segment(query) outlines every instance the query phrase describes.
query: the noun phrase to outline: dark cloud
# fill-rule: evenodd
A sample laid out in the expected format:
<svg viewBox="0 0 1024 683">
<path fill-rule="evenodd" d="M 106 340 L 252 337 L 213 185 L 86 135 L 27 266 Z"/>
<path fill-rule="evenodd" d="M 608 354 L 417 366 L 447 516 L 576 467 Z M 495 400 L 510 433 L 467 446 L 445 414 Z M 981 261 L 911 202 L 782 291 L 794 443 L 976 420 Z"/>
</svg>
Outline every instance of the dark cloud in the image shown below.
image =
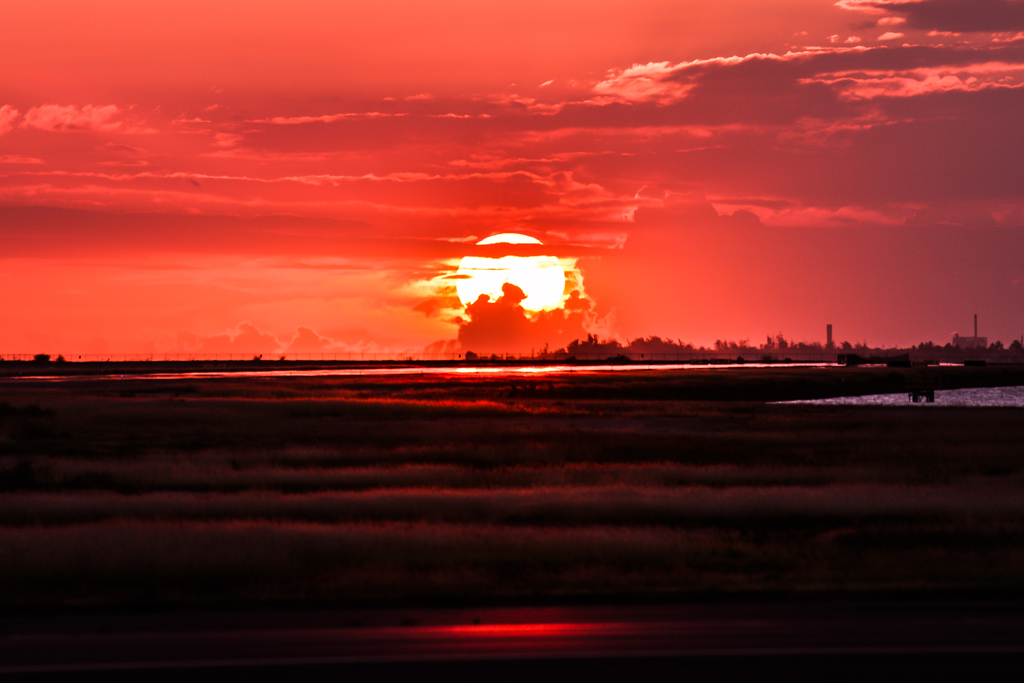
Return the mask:
<svg viewBox="0 0 1024 683">
<path fill-rule="evenodd" d="M 458 336 L 459 345 L 463 351 L 471 351 L 479 354 L 540 352 L 547 347 L 553 351 L 576 339 L 585 338 L 587 334 L 585 326 L 590 305 L 576 290 L 571 293 L 563 309 L 541 312 L 530 318 L 520 304 L 526 298 L 523 290 L 510 283 L 504 283 L 501 296 L 493 302 L 485 295 L 466 307 L 467 320 L 460 325 Z"/>
<path fill-rule="evenodd" d="M 650 229 L 670 225 L 679 230 L 703 229 L 741 231 L 764 228 L 758 216 L 748 210 L 740 209 L 728 214 L 720 214 L 702 193 L 691 193 L 683 195 L 665 196 L 660 206 L 638 208 L 634 215 L 634 234 Z"/>
<path fill-rule="evenodd" d="M 955 32 L 1004 32 L 1024 29 L 1024 1 L 1018 0 L 921 0 L 917 2 L 907 2 L 896 5 L 888 3 L 870 3 L 875 7 L 906 18 L 906 26 L 913 29 Z"/>
</svg>

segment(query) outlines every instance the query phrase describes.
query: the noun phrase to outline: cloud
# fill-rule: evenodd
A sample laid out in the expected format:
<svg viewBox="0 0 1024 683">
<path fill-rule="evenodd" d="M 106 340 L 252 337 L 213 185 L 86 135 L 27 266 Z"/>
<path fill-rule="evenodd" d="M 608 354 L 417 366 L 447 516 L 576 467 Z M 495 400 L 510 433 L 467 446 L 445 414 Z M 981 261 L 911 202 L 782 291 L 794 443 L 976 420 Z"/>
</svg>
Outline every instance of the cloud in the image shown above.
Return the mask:
<svg viewBox="0 0 1024 683">
<path fill-rule="evenodd" d="M 121 122 L 112 119 L 122 112 L 115 104 L 98 107 L 90 104 L 80 108 L 73 105 L 64 105 L 48 104 L 29 109 L 24 118 L 24 126 L 52 132 L 95 131 L 110 131 L 121 127 Z"/>
<path fill-rule="evenodd" d="M 651 63 L 635 64 L 629 68 L 610 73 L 607 78 L 594 86 L 593 91 L 600 98 L 598 102 L 609 102 L 634 103 L 654 101 L 662 105 L 682 99 L 693 86 L 692 84 L 682 84 L 669 78 L 683 65 L 672 65 L 668 62 Z"/>
<path fill-rule="evenodd" d="M 0 164 L 42 164 L 43 160 L 33 157 L 25 157 L 17 155 L 0 155 Z"/>
<path fill-rule="evenodd" d="M 855 55 L 869 48 L 837 46 L 805 49 L 780 55 L 767 53 L 753 53 L 743 56 L 721 57 L 695 60 L 673 64 L 667 62 L 636 64 L 627 69 L 610 72 L 607 78 L 593 87 L 596 97 L 581 104 L 602 106 L 615 103 L 636 105 L 651 102 L 665 106 L 695 99 L 702 93 L 717 94 L 727 87 L 743 83 L 743 87 L 755 89 L 755 93 L 769 93 L 772 99 L 787 101 L 775 89 L 801 71 L 813 71 L 818 61 L 831 57 L 840 58 L 844 55 Z M 839 42 L 839 35 L 828 36 L 829 42 Z M 745 102 L 745 109 L 749 109 L 749 102 Z"/>
<path fill-rule="evenodd" d="M 407 112 L 389 113 L 371 111 L 367 112 L 339 113 L 330 115 L 308 116 L 297 116 L 289 117 L 277 116 L 265 119 L 246 120 L 250 123 L 267 123 L 277 125 L 296 125 L 312 123 L 332 123 L 338 121 L 353 119 L 367 119 L 409 116 Z"/>
<path fill-rule="evenodd" d="M 97 149 L 120 155 L 137 156 L 148 154 L 147 150 L 129 145 L 118 143 L 109 142 L 97 148 Z"/>
<path fill-rule="evenodd" d="M 241 133 L 234 122 L 217 124 L 201 136 L 187 137 L 167 122 L 168 141 L 149 140 L 153 173 L 100 173 L 115 151 L 93 147 L 75 153 L 84 163 L 47 167 L 44 175 L 9 166 L 0 182 L 0 199 L 12 203 L 94 207 L 106 205 L 121 210 L 237 214 L 272 213 L 346 216 L 371 223 L 392 235 L 421 229 L 447 237 L 490 233 L 495 223 L 563 230 L 572 223 L 589 232 L 620 232 L 630 223 L 636 189 L 652 181 L 721 196 L 758 196 L 792 200 L 803 206 L 845 204 L 881 209 L 880 200 L 922 202 L 942 193 L 920 179 L 938 174 L 937 159 L 947 164 L 941 177 L 952 179 L 965 168 L 999 179 L 1012 176 L 1011 150 L 1019 149 L 1020 126 L 1005 125 L 1021 99 L 1012 95 L 1024 75 L 1024 44 L 850 47 L 837 45 L 778 55 L 752 55 L 630 67 L 601 80 L 605 96 L 590 90 L 587 100 L 564 104 L 556 114 L 540 113 L 520 104 L 494 102 L 485 96 L 437 103 L 431 111 L 494 115 L 494 119 L 439 119 L 420 114 L 326 125 L 255 125 L 233 149 L 212 146 L 214 133 Z M 213 167 L 192 163 L 200 154 L 240 150 L 260 164 L 223 158 Z M 903 171 L 883 184 L 868 169 L 893 155 Z M 989 194 L 1007 185 L 967 179 L 958 186 Z M 360 111 L 341 105 L 308 113 Z M 994 149 L 994 165 L 973 162 Z M 37 157 L 30 148 L 9 151 Z M 824 178 L 844 178 L 825 188 Z"/>
<path fill-rule="evenodd" d="M 848 10 L 874 14 L 882 14 L 887 11 L 884 7 L 886 0 L 837 0 L 835 6 Z"/>
<path fill-rule="evenodd" d="M 569 296 L 564 308 L 540 313 L 530 318 L 520 304 L 526 298 L 523 290 L 509 282 L 502 286 L 502 295 L 493 303 L 485 294 L 466 307 L 467 319 L 460 324 L 457 341 L 462 350 L 480 354 L 541 352 L 546 348 L 552 351 L 562 348 L 572 340 L 586 338 L 588 319 L 590 315 L 590 302 L 582 297 L 576 289 Z"/>
<path fill-rule="evenodd" d="M 996 222 L 991 211 L 982 206 L 970 205 L 954 205 L 950 206 L 934 205 L 918 209 L 914 216 L 908 218 L 905 223 L 909 226 L 933 226 L 942 225 L 975 228 L 980 226 L 987 227 L 996 227 Z"/>
<path fill-rule="evenodd" d="M 1006 200 L 1020 195 L 1010 184 L 1022 130 L 1013 123 L 1024 93 L 1014 94 L 1024 74 L 1023 44 L 851 47 L 838 44 L 788 53 L 636 65 L 615 72 L 581 95 L 579 83 L 550 94 L 578 93 L 555 114 L 537 112 L 521 102 L 492 100 L 486 95 L 379 107 L 408 115 L 322 124 L 318 115 L 361 111 L 360 103 L 332 102 L 281 111 L 273 103 L 249 116 L 255 120 L 282 113 L 281 125 L 262 124 L 239 128 L 236 120 L 213 123 L 202 135 L 187 136 L 172 121 L 179 108 L 163 116 L 166 139 L 148 139 L 152 173 L 114 172 L 120 152 L 79 137 L 84 147 L 45 155 L 47 167 L 5 166 L 0 182 L 0 200 L 10 204 L 53 204 L 121 211 L 250 215 L 264 213 L 351 217 L 386 235 L 426 234 L 448 238 L 490 234 L 496 225 L 560 232 L 576 239 L 580 233 L 618 235 L 632 231 L 636 189 L 654 181 L 677 193 L 695 189 L 717 197 L 758 197 L 792 202 L 801 217 L 834 216 L 851 205 L 904 220 L 903 202 L 927 203 L 950 192 Z M 227 246 L 221 231 L 194 231 L 188 241 L 166 234 L 141 233 L 162 245 L 172 242 L 187 248 L 267 252 L 278 249 L 316 253 L 313 241 L 260 232 Z M 239 150 L 261 163 L 221 157 L 212 167 L 198 155 Z M 348 247 L 339 232 L 324 247 L 334 256 Z M 477 116 L 472 120 L 431 118 L 428 112 Z M 44 154 L 29 147 L 4 151 L 28 158 Z M 137 245 L 141 238 L 125 230 L 117 244 Z M 767 224 L 780 224 L 771 212 L 753 208 Z M 216 133 L 224 145 L 245 134 L 235 147 L 214 147 Z M 867 42 L 884 30 L 862 34 Z"/>
<path fill-rule="evenodd" d="M 188 332 L 180 332 L 177 337 L 177 346 L 179 351 L 203 355 L 221 355 L 228 354 L 270 357 L 280 355 L 307 354 L 338 354 L 377 350 L 375 343 L 360 342 L 356 344 L 347 344 L 323 335 L 310 328 L 299 326 L 290 340 L 284 340 L 273 334 L 261 330 L 249 322 L 239 324 L 235 329 L 222 334 L 204 335 Z"/>
<path fill-rule="evenodd" d="M 826 83 L 836 88 L 844 98 L 872 99 L 878 97 L 912 97 L 935 93 L 956 91 L 971 92 L 994 88 L 1021 88 L 1020 77 L 1024 65 L 992 62 L 962 66 L 938 67 L 926 67 L 904 70 L 863 70 L 820 75 L 806 82 Z"/>
<path fill-rule="evenodd" d="M 651 187 L 648 191 L 652 196 L 661 195 L 661 201 L 638 208 L 634 215 L 635 234 L 650 228 L 659 228 L 671 223 L 677 230 L 743 230 L 764 228 L 759 216 L 748 208 L 754 208 L 763 209 L 768 202 L 747 199 L 722 201 L 717 203 L 747 208 L 735 208 L 731 214 L 722 214 L 700 193 L 675 194 L 668 192 L 660 192 Z"/>
<path fill-rule="evenodd" d="M 1002 32 L 1024 29 L 1024 1 L 1020 0 L 841 0 L 835 4 L 843 9 L 879 14 L 888 14 L 893 19 L 885 23 L 888 16 L 878 22 L 883 25 L 898 23 L 894 19 L 905 19 L 907 27 L 912 29 L 957 32 Z"/>
<path fill-rule="evenodd" d="M 224 132 L 214 134 L 214 145 L 218 147 L 227 148 L 235 147 L 244 137 L 240 135 L 231 133 L 222 133 Z"/>
<path fill-rule="evenodd" d="M 334 340 L 320 335 L 312 329 L 304 327 L 299 327 L 296 332 L 295 336 L 288 345 L 286 351 L 288 353 L 321 353 L 338 351 L 340 347 Z"/>
<path fill-rule="evenodd" d="M 178 347 L 183 350 L 200 354 L 248 354 L 256 355 L 276 353 L 283 345 L 274 335 L 263 332 L 250 323 L 246 322 L 238 325 L 236 329 L 224 334 L 204 336 L 188 332 L 178 333 Z"/>
<path fill-rule="evenodd" d="M 895 32 L 886 32 L 878 36 L 877 41 L 884 41 L 898 39 L 904 37 L 905 33 Z"/>
<path fill-rule="evenodd" d="M 18 117 L 20 113 L 17 109 L 10 105 L 3 105 L 0 109 L 0 136 L 12 130 L 13 126 L 13 121 Z"/>
</svg>

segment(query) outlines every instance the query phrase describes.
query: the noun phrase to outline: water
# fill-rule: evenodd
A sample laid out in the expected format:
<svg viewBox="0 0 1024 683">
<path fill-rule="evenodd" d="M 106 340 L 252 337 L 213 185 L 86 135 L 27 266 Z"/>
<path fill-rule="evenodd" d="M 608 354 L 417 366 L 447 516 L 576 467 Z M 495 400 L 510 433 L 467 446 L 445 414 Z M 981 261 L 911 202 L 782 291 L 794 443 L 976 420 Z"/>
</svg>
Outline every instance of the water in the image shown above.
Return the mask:
<svg viewBox="0 0 1024 683">
<path fill-rule="evenodd" d="M 592 374 L 646 371 L 697 370 L 725 370 L 741 368 L 835 367 L 829 363 L 775 363 L 771 364 L 745 363 L 746 364 L 597 365 L 578 366 L 568 365 L 524 366 L 458 366 L 424 367 L 420 366 L 333 368 L 308 368 L 280 370 L 228 371 L 205 370 L 179 373 L 120 374 L 62 376 L 26 376 L 0 378 L 0 382 L 21 380 L 66 381 L 125 380 L 173 380 L 239 378 L 382 376 L 422 375 L 431 376 L 473 376 L 523 378 L 577 374 Z M 935 390 L 935 403 L 911 403 L 907 392 L 821 399 L 778 402 L 785 404 L 839 405 L 911 405 L 989 407 L 1024 407 L 1024 386 L 1007 387 Z"/>
<path fill-rule="evenodd" d="M 206 370 L 178 373 L 119 374 L 51 376 L 30 376 L 8 377 L 0 381 L 24 379 L 51 381 L 66 381 L 108 379 L 158 380 L 230 378 L 317 377 L 421 375 L 513 377 L 547 376 L 569 374 L 592 374 L 612 372 L 658 371 L 679 370 L 724 370 L 740 368 L 834 367 L 832 363 L 746 363 L 742 364 L 717 364 L 587 365 L 583 366 L 565 365 L 521 366 L 504 367 L 500 366 L 459 366 L 437 367 L 422 366 L 334 368 L 273 370 L 231 371 Z"/>
<path fill-rule="evenodd" d="M 892 394 L 882 394 L 784 402 L 783 403 L 827 405 L 893 405 L 991 407 L 1024 407 L 1024 386 L 1009 386 L 1011 387 L 976 388 L 949 390 L 935 390 L 935 403 L 911 403 L 907 392 Z"/>
</svg>

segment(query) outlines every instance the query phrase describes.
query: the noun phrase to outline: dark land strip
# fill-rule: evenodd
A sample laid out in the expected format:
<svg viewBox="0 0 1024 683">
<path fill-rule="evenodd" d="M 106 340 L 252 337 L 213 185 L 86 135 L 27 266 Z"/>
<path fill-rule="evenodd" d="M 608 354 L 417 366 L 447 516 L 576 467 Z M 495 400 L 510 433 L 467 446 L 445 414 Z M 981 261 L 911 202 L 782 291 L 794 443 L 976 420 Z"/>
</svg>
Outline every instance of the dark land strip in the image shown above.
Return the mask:
<svg viewBox="0 0 1024 683">
<path fill-rule="evenodd" d="M 1022 384 L 1021 369 L 989 368 L 780 368 L 552 376 L 531 380 L 504 377 L 258 378 L 36 381 L 0 381 L 0 610 L 6 617 L 0 663 L 36 677 L 137 675 L 143 659 L 149 676 L 213 675 L 217 662 L 251 678 L 337 676 L 339 665 L 356 677 L 414 675 L 428 678 L 572 675 L 704 673 L 815 675 L 914 671 L 946 676 L 972 670 L 996 676 L 1019 664 L 1024 572 L 1024 410 L 1009 408 L 873 407 L 770 404 L 771 400 L 903 390 L 926 372 L 945 388 Z M 542 628 L 524 641 L 476 625 L 516 623 L 493 610 L 530 606 L 584 610 L 574 617 L 530 623 L 593 623 L 567 639 Z M 441 633 L 437 615 L 456 606 L 466 629 Z M 376 640 L 372 665 L 352 658 L 354 643 Z M 394 654 L 430 651 L 444 661 L 411 663 Z M 464 648 L 486 641 L 486 663 L 466 658 Z M 363 626 L 346 622 L 357 610 Z"/>
<path fill-rule="evenodd" d="M 159 679 L 212 680 L 235 674 L 266 681 L 299 676 L 317 680 L 340 676 L 381 680 L 400 673 L 427 680 L 512 679 L 512 673 L 546 681 L 584 674 L 592 678 L 641 674 L 661 679 L 678 678 L 681 672 L 700 681 L 740 674 L 771 680 L 797 675 L 827 675 L 832 680 L 854 680 L 866 674 L 877 680 L 904 680 L 908 673 L 931 674 L 938 680 L 956 680 L 949 676 L 984 675 L 1010 681 L 1024 659 L 1024 611 L 1018 603 L 868 603 L 852 603 L 656 606 L 557 608 L 326 611 L 103 616 L 0 620 L 0 674 L 34 680 L 62 677 L 126 680 L 142 675 Z"/>
</svg>

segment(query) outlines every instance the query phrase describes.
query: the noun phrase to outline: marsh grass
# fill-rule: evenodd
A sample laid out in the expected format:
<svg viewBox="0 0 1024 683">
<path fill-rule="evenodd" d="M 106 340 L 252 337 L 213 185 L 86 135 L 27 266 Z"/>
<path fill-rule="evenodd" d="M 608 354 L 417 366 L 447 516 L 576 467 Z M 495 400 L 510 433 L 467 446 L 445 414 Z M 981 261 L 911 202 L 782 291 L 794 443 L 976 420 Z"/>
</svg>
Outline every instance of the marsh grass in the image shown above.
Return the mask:
<svg viewBox="0 0 1024 683">
<path fill-rule="evenodd" d="M 235 521 L 224 523 L 119 522 L 30 529 L 0 528 L 0 574 L 10 607 L 60 601 L 147 604 L 214 602 L 338 601 L 350 604 L 432 599 L 460 602 L 499 598 L 574 595 L 694 596 L 708 592 L 820 592 L 911 589 L 954 589 L 1019 590 L 1019 576 L 1024 567 L 1024 549 L 1005 542 L 1020 535 L 1020 527 L 1000 527 L 968 534 L 939 525 L 890 530 L 880 538 L 869 529 L 848 532 L 840 539 L 814 533 L 589 526 L 578 529 L 413 523 L 365 523 L 329 525 Z M 979 555 L 992 564 L 989 570 L 979 574 L 976 565 Z"/>
<path fill-rule="evenodd" d="M 552 600 L 614 595 L 624 599 L 687 598 L 726 594 L 806 593 L 810 595 L 907 591 L 922 593 L 1020 592 L 1024 587 L 1024 423 L 1020 410 L 789 406 L 712 398 L 791 394 L 816 394 L 907 382 L 903 374 L 886 369 L 762 371 L 559 377 L 543 391 L 509 379 L 351 378 L 161 382 L 94 381 L 0 384 L 0 610 L 31 606 L 227 604 L 422 601 Z M 943 370 L 944 384 L 1009 381 L 1017 375 L 993 371 L 981 376 Z"/>
<path fill-rule="evenodd" d="M 636 463 L 579 463 L 481 468 L 444 464 L 400 464 L 392 466 L 321 467 L 303 462 L 286 467 L 277 462 L 265 462 L 255 457 L 245 458 L 231 452 L 196 456 L 163 454 L 130 460 L 85 460 L 74 458 L 0 458 L 0 490 L 66 492 L 92 490 L 127 494 L 163 491 L 216 492 L 228 493 L 255 490 L 290 492 L 359 491 L 400 488 L 483 489 L 620 485 L 662 487 L 703 485 L 712 487 L 805 485 L 858 482 L 905 483 L 914 473 L 893 467 L 743 467 L 736 465 L 695 465 L 668 462 Z"/>
<path fill-rule="evenodd" d="M 687 526 L 717 524 L 748 526 L 783 526 L 810 522 L 833 525 L 876 519 L 955 519 L 1024 517 L 1024 488 L 977 481 L 972 486 L 905 486 L 868 484 L 771 487 L 678 487 L 668 488 L 616 486 L 480 490 L 434 489 L 381 489 L 362 492 L 285 494 L 266 492 L 215 494 L 168 492 L 126 496 L 100 493 L 8 494 L 0 501 L 0 526 L 50 526 L 109 520 L 257 520 L 332 523 L 371 521 L 424 521 L 434 523 L 474 523 L 549 526 Z"/>
</svg>

